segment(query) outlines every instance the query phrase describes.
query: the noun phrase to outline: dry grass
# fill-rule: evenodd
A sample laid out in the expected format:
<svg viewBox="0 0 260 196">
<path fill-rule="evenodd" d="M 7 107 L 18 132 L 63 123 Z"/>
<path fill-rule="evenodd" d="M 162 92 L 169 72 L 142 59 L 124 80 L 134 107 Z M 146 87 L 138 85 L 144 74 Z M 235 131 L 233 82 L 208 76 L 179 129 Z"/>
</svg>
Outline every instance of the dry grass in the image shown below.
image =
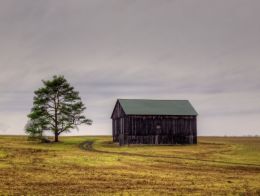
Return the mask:
<svg viewBox="0 0 260 196">
<path fill-rule="evenodd" d="M 41 144 L 26 140 L 26 137 L 18 137 L 0 136 L 0 195 L 98 195 L 119 195 L 123 194 L 140 195 L 241 195 L 260 195 L 260 138 L 200 137 L 198 145 L 186 146 L 140 146 L 134 145 L 127 147 L 120 147 L 110 142 L 112 137 L 65 137 L 61 138 L 62 142 L 55 144 Z M 79 148 L 80 144 L 86 141 L 93 142 L 93 151 L 89 151 Z"/>
</svg>

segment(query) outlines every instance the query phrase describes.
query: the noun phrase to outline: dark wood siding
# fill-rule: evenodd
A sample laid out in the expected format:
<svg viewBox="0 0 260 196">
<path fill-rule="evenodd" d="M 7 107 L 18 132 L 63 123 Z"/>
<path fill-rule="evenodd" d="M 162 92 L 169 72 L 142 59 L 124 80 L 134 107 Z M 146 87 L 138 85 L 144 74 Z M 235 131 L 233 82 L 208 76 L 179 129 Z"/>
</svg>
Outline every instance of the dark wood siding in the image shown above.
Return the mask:
<svg viewBox="0 0 260 196">
<path fill-rule="evenodd" d="M 113 142 L 119 142 L 120 145 L 127 144 L 197 144 L 197 127 L 196 116 L 187 116 L 149 115 L 125 115 L 124 111 L 118 102 L 117 102 L 112 115 Z"/>
<path fill-rule="evenodd" d="M 123 129 L 124 125 L 125 115 L 123 110 L 121 106 L 117 100 L 117 102 L 115 106 L 114 110 L 111 117 L 112 119 L 112 126 L 113 138 L 113 142 L 119 142 L 120 133 L 121 134 L 123 134 L 124 128 Z"/>
</svg>

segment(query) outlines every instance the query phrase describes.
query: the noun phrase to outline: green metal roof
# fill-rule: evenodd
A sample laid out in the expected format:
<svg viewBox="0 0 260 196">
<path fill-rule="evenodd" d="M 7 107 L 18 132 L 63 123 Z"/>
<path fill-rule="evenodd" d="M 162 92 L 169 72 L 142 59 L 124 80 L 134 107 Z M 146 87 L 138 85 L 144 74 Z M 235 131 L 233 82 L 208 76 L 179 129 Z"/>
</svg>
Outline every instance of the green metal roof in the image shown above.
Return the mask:
<svg viewBox="0 0 260 196">
<path fill-rule="evenodd" d="M 156 100 L 136 99 L 118 99 L 118 100 L 122 107 L 126 115 L 198 115 L 198 114 L 188 100 Z"/>
</svg>

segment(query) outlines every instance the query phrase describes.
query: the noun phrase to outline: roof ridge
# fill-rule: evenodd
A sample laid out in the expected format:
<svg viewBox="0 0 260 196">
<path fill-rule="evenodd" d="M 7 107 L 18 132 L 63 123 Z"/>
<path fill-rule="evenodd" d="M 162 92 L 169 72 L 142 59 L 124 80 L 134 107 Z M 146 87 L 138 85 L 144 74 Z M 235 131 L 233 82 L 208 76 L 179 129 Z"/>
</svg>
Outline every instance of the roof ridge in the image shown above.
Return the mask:
<svg viewBox="0 0 260 196">
<path fill-rule="evenodd" d="M 139 98 L 135 99 L 137 98 L 131 99 L 118 98 L 117 100 L 144 100 L 159 101 L 190 101 L 187 99 L 137 99 Z"/>
<path fill-rule="evenodd" d="M 190 101 L 188 100 L 172 100 L 146 99 L 118 99 L 117 101 L 120 103 L 126 115 L 127 114 L 139 114 L 146 115 L 144 114 L 159 115 L 196 115 L 198 114 L 193 107 Z"/>
</svg>

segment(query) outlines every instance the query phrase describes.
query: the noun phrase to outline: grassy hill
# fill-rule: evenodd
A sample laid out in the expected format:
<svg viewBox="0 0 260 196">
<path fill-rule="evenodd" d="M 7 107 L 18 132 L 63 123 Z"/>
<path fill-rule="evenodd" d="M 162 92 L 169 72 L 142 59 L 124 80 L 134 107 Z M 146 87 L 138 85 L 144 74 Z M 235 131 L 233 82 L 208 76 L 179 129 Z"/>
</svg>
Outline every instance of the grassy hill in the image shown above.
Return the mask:
<svg viewBox="0 0 260 196">
<path fill-rule="evenodd" d="M 122 193 L 135 195 L 151 195 L 170 194 L 181 195 L 185 194 L 196 195 L 224 195 L 228 194 L 241 195 L 260 195 L 260 138 L 230 137 L 200 137 L 198 145 L 161 146 L 143 145 L 133 145 L 120 147 L 111 142 L 111 137 L 61 137 L 61 143 L 40 144 L 32 141 L 27 141 L 27 137 L 11 136 L 0 136 L 0 194 L 15 195 L 72 195 L 103 194 L 118 195 Z"/>
</svg>

